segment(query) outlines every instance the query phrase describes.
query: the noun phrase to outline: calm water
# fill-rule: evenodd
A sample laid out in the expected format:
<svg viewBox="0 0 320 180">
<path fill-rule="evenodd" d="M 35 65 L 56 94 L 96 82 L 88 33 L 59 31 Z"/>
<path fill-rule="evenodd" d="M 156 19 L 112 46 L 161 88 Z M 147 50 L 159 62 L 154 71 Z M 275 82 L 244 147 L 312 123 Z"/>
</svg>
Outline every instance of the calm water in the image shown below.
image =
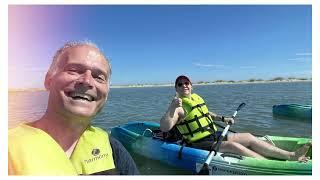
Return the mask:
<svg viewBox="0 0 320 180">
<path fill-rule="evenodd" d="M 193 87 L 194 91 L 203 97 L 211 111 L 227 116 L 231 116 L 239 104 L 244 101 L 247 105 L 238 114 L 236 120 L 236 124 L 231 127 L 232 130 L 239 132 L 249 132 L 260 135 L 273 135 L 303 137 L 312 137 L 312 123 L 303 121 L 280 119 L 273 118 L 272 113 L 272 105 L 277 104 L 295 103 L 302 104 L 311 104 L 312 100 L 312 86 L 311 82 L 298 82 L 296 83 L 276 83 L 254 84 L 239 84 L 219 85 L 197 86 Z M 113 127 L 131 121 L 153 121 L 158 122 L 166 110 L 172 99 L 175 94 L 174 87 L 150 87 L 146 88 L 112 88 L 109 94 L 108 100 L 102 112 L 94 119 L 93 123 L 97 126 L 101 127 L 109 131 Z M 17 92 L 9 94 L 9 128 L 16 126 L 19 122 L 36 120 L 45 112 L 48 96 L 47 92 Z M 142 159 L 143 157 L 133 156 L 142 174 L 188 174 L 186 172 L 166 166 L 155 161 Z"/>
</svg>

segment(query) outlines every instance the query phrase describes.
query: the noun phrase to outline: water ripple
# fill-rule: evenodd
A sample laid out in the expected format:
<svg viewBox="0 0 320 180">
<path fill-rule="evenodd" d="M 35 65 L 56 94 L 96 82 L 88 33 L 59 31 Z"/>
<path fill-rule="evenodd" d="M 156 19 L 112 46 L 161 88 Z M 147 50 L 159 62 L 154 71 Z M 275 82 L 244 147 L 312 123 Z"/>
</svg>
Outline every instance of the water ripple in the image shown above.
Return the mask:
<svg viewBox="0 0 320 180">
<path fill-rule="evenodd" d="M 239 104 L 243 102 L 247 104 L 238 114 L 236 118 L 236 124 L 232 126 L 232 129 L 241 132 L 251 132 L 255 134 L 263 134 L 301 137 L 311 137 L 312 124 L 309 122 L 278 119 L 273 118 L 272 113 L 272 105 L 277 104 L 295 103 L 302 104 L 311 104 L 312 100 L 311 95 L 311 83 L 301 82 L 299 83 L 280 83 L 258 84 L 240 84 L 220 85 L 194 86 L 194 91 L 204 98 L 208 106 L 210 111 L 226 116 L 231 116 Z M 174 87 L 151 87 L 147 88 L 127 88 L 111 89 L 107 103 L 99 115 L 94 119 L 93 123 L 109 131 L 113 127 L 131 121 L 151 121 L 158 122 L 167 109 L 175 93 Z M 42 116 L 46 109 L 48 94 L 47 92 L 21 92 L 17 93 L 9 93 L 9 127 L 15 127 L 19 122 L 36 120 Z"/>
</svg>

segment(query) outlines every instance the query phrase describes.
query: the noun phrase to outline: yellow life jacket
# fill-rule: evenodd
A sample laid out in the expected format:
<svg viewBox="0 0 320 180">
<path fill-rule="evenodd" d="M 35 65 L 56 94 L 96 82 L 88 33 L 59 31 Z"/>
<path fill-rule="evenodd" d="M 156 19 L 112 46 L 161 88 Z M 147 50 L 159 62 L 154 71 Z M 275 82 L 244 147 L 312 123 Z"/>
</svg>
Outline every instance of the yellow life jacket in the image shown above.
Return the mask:
<svg viewBox="0 0 320 180">
<path fill-rule="evenodd" d="M 194 93 L 193 93 L 190 98 L 186 97 L 182 97 L 182 106 L 185 112 L 186 116 L 183 120 L 176 125 L 179 131 L 185 140 L 189 143 L 191 143 L 201 139 L 214 133 L 218 130 L 217 129 L 213 123 L 213 121 L 210 115 L 207 107 L 203 99 L 198 95 Z"/>
<path fill-rule="evenodd" d="M 112 171 L 115 172 L 115 166 L 112 154 L 112 149 L 109 140 L 108 134 L 103 130 L 99 128 L 90 126 L 84 132 L 79 139 L 73 152 L 70 158 L 68 158 L 64 151 L 50 135 L 40 129 L 39 129 L 23 124 L 15 128 L 9 130 L 8 149 L 8 174 L 11 175 L 85 175 L 104 172 L 107 173 Z"/>
</svg>

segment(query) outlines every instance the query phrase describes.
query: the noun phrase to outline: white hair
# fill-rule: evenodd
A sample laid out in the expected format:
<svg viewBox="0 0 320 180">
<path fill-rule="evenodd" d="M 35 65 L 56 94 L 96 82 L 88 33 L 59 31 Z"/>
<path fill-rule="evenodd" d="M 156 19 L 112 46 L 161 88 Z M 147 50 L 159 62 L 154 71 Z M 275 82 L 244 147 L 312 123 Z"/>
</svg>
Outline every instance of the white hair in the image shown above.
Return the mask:
<svg viewBox="0 0 320 180">
<path fill-rule="evenodd" d="M 90 46 L 98 50 L 103 56 L 106 60 L 109 68 L 108 74 L 108 78 L 110 78 L 111 72 L 111 66 L 109 61 L 104 55 L 95 43 L 94 43 L 90 41 L 86 40 L 84 41 L 69 41 L 65 43 L 62 47 L 57 50 L 54 56 L 50 67 L 47 73 L 48 74 L 52 75 L 55 74 L 58 68 L 59 60 L 59 56 L 63 54 L 66 50 L 73 47 L 84 46 Z"/>
</svg>

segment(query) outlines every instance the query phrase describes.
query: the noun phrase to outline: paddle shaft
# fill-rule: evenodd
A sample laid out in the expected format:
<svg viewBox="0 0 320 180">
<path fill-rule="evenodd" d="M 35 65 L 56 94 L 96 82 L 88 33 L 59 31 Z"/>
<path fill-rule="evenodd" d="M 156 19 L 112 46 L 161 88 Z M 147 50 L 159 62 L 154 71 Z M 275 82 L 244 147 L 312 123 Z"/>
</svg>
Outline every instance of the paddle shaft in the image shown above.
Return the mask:
<svg viewBox="0 0 320 180">
<path fill-rule="evenodd" d="M 224 129 L 218 140 L 217 144 L 214 147 L 213 151 L 211 151 L 206 161 L 205 162 L 206 165 L 210 165 L 209 164 L 214 156 L 215 156 L 217 152 L 218 152 L 223 139 L 224 139 L 231 125 L 229 123 Z M 239 108 L 234 112 L 234 113 L 232 117 L 233 118 L 235 118 L 236 115 Z"/>
<path fill-rule="evenodd" d="M 220 136 L 216 145 L 213 151 L 211 151 L 206 161 L 205 162 L 206 165 L 210 165 L 209 164 L 214 156 L 215 156 L 217 152 L 218 152 L 223 139 L 228 131 L 230 127 L 229 123 L 225 128 L 221 135 Z"/>
<path fill-rule="evenodd" d="M 209 155 L 201 169 L 198 173 L 199 174 L 209 174 L 209 164 L 212 160 L 212 159 L 217 153 L 219 149 L 223 139 L 227 133 L 231 125 L 229 124 L 228 124 L 223 131 L 219 138 L 217 143 L 216 144 L 213 149 L 213 151 L 211 151 Z M 237 109 L 232 116 L 232 118 L 236 118 L 234 117 L 236 116 L 238 111 L 245 106 L 245 103 L 241 103 L 238 107 Z"/>
</svg>

